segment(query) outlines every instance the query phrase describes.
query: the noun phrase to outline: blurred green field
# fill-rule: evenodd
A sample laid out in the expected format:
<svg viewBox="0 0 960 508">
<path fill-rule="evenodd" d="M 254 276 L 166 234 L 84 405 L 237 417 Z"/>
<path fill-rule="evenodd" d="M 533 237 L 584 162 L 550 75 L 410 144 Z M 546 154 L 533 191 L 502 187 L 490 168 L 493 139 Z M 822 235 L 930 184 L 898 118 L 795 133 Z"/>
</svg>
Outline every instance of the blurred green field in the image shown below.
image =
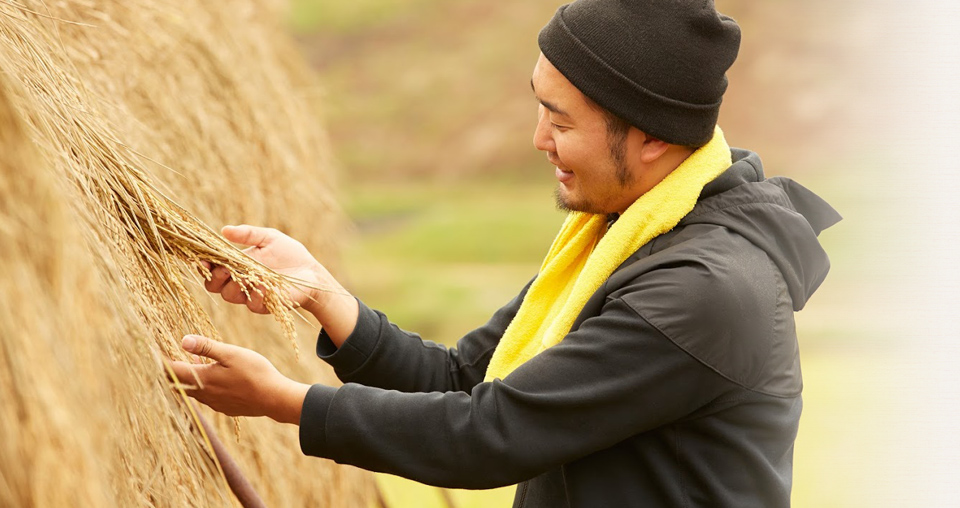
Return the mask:
<svg viewBox="0 0 960 508">
<path fill-rule="evenodd" d="M 344 250 L 351 288 L 369 304 L 390 312 L 391 318 L 404 328 L 416 331 L 429 340 L 450 343 L 486 320 L 495 309 L 509 301 L 537 271 L 543 255 L 564 216 L 553 209 L 551 187 L 541 185 L 515 185 L 477 181 L 443 185 L 363 186 L 348 204 L 348 212 L 357 224 L 357 241 Z M 503 206 L 504 200 L 514 205 Z"/>
<path fill-rule="evenodd" d="M 406 12 L 418 11 L 443 0 L 355 0 L 348 2 L 326 2 L 314 0 L 296 0 L 291 3 L 290 17 L 291 25 L 295 33 L 333 32 L 341 34 L 353 33 L 389 20 Z"/>
<path fill-rule="evenodd" d="M 535 35 L 560 2 L 537 1 L 495 4 L 471 0 L 364 0 L 348 3 L 319 0 L 295 0 L 291 18 L 305 53 L 320 72 L 327 104 L 326 123 L 343 173 L 341 198 L 356 226 L 352 238 L 344 243 L 343 279 L 353 292 L 403 327 L 449 345 L 508 301 L 535 273 L 563 217 L 553 208 L 553 170 L 530 144 L 536 108 L 527 81 L 537 54 Z M 832 273 L 804 311 L 797 314 L 805 382 L 804 411 L 795 454 L 793 505 L 802 508 L 901 506 L 945 506 L 924 500 L 943 498 L 931 488 L 943 474 L 925 462 L 920 450 L 932 451 L 944 430 L 916 420 L 926 399 L 924 373 L 933 370 L 931 360 L 910 341 L 921 340 L 914 321 L 903 317 L 921 304 L 913 287 L 918 264 L 903 263 L 916 233 L 914 223 L 904 216 L 903 180 L 890 178 L 904 161 L 893 148 L 878 141 L 880 88 L 869 48 L 886 40 L 886 18 L 857 1 L 841 4 L 820 0 L 802 3 L 717 0 L 718 7 L 739 20 L 746 37 L 720 120 L 732 144 L 757 150 L 763 156 L 769 176 L 789 175 L 830 201 L 846 219 L 821 237 L 833 261 Z M 817 23 L 797 25 L 796 19 L 818 19 Z"/>
</svg>

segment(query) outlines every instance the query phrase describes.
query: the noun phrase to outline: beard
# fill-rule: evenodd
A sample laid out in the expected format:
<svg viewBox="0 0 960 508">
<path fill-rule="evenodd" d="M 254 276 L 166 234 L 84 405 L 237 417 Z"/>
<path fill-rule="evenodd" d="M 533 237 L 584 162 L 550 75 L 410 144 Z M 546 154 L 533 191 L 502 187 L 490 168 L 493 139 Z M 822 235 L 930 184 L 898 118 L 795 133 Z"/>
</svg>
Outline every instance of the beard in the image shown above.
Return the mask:
<svg viewBox="0 0 960 508">
<path fill-rule="evenodd" d="M 581 201 L 574 201 L 565 196 L 561 189 L 563 184 L 559 184 L 554 191 L 554 198 L 556 207 L 559 211 L 566 212 L 579 212 L 595 214 L 607 214 L 617 211 L 606 209 L 611 204 L 606 200 L 591 200 L 590 197 L 583 196 Z M 620 188 L 624 189 L 632 183 L 633 179 L 625 165 L 618 165 L 615 175 Z"/>
<path fill-rule="evenodd" d="M 580 211 L 582 210 L 577 210 L 569 203 L 562 197 L 560 186 L 557 186 L 554 191 L 554 197 L 555 203 L 557 210 L 564 212 Z"/>
<path fill-rule="evenodd" d="M 566 212 L 575 212 L 596 213 L 593 209 L 592 204 L 588 203 L 574 203 L 564 198 L 559 185 L 554 191 L 554 196 L 556 207 L 559 211 Z"/>
<path fill-rule="evenodd" d="M 607 214 L 611 212 L 588 199 L 578 202 L 570 200 L 564 197 L 559 186 L 554 191 L 555 206 L 558 210 L 564 212 L 579 212 L 593 214 Z"/>
</svg>

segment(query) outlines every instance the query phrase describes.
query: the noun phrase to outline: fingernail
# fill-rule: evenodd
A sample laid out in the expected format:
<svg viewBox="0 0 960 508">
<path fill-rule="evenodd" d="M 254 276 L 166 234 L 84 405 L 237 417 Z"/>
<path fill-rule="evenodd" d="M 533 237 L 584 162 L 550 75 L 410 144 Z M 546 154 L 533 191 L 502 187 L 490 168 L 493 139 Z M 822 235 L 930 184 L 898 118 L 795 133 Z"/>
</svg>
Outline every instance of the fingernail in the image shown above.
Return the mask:
<svg viewBox="0 0 960 508">
<path fill-rule="evenodd" d="M 186 350 L 192 352 L 196 346 L 197 341 L 195 337 L 188 335 L 183 338 L 182 343 L 182 347 Z"/>
</svg>

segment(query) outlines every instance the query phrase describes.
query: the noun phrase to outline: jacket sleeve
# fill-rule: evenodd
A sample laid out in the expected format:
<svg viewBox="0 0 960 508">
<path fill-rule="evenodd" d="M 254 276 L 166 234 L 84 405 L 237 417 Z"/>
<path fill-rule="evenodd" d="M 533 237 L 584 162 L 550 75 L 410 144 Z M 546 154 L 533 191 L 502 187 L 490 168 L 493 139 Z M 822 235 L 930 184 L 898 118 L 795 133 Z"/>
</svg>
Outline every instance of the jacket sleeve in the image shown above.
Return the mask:
<svg viewBox="0 0 960 508">
<path fill-rule="evenodd" d="M 491 356 L 506 328 L 515 315 L 532 281 L 530 281 L 517 297 L 496 312 L 486 324 L 467 334 L 457 342 L 456 348 L 449 348 L 433 342 L 422 340 L 418 334 L 406 332 L 390 322 L 385 315 L 368 307 L 361 302 L 357 325 L 352 333 L 338 349 L 324 332 L 319 335 L 317 343 L 317 355 L 332 366 L 341 381 L 406 392 L 468 391 L 483 379 Z"/>
<path fill-rule="evenodd" d="M 544 351 L 501 380 L 478 383 L 471 392 L 403 393 L 350 383 L 338 389 L 316 384 L 307 393 L 300 423 L 300 442 L 303 453 L 444 487 L 489 488 L 520 482 L 580 457 L 611 446 L 631 436 L 683 417 L 733 388 L 732 384 L 678 347 L 621 298 L 607 300 L 600 314 L 587 319 L 557 345 Z"/>
</svg>

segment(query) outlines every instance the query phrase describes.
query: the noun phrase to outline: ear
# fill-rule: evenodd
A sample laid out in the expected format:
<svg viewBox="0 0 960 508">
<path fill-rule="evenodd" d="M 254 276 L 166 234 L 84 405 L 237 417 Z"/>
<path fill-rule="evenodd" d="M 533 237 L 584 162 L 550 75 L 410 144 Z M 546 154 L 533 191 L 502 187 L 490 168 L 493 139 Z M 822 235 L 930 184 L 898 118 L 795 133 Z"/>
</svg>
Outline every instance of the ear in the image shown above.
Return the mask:
<svg viewBox="0 0 960 508">
<path fill-rule="evenodd" d="M 641 132 L 641 134 L 644 138 L 640 145 L 640 151 L 639 156 L 642 163 L 649 164 L 655 162 L 666 153 L 670 146 L 668 143 Z"/>
</svg>

